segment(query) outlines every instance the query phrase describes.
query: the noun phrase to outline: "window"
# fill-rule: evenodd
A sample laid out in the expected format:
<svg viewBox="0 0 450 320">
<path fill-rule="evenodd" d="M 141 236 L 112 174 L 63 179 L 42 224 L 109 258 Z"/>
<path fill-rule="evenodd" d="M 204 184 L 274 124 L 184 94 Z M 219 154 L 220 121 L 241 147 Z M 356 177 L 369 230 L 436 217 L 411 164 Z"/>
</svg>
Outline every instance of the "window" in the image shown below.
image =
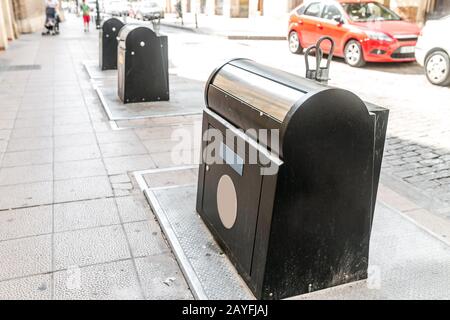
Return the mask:
<svg viewBox="0 0 450 320">
<path fill-rule="evenodd" d="M 387 20 L 397 21 L 402 19 L 395 13 L 389 9 L 377 3 L 373 2 L 369 2 L 365 3 L 349 3 L 341 4 L 349 16 L 351 20 L 356 21 L 363 21 L 361 22 L 370 21 L 389 21 Z"/>
<path fill-rule="evenodd" d="M 305 6 L 300 6 L 296 11 L 297 15 L 303 15 L 305 11 Z"/>
<path fill-rule="evenodd" d="M 324 10 L 322 16 L 325 20 L 326 19 L 332 20 L 338 17 L 340 18 L 342 17 L 341 13 L 338 8 L 334 5 L 327 5 Z"/>
<path fill-rule="evenodd" d="M 304 14 L 310 16 L 319 17 L 321 12 L 321 4 L 317 2 L 309 5 L 307 9 L 306 9 Z"/>
</svg>

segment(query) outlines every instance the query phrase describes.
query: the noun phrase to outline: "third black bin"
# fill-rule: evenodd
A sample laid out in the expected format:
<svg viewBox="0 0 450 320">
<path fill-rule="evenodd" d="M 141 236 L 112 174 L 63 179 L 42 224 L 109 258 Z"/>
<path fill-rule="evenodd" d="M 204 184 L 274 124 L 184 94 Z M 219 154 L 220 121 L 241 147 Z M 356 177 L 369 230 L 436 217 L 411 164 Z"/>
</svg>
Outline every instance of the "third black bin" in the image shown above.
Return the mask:
<svg viewBox="0 0 450 320">
<path fill-rule="evenodd" d="M 103 70 L 117 69 L 117 52 L 118 42 L 117 38 L 121 29 L 125 25 L 122 21 L 116 18 L 110 18 L 104 22 L 100 31 L 99 36 L 99 61 L 100 69 Z"/>
<path fill-rule="evenodd" d="M 235 59 L 214 71 L 206 85 L 205 98 L 206 106 L 203 117 L 203 131 L 206 141 L 202 142 L 203 159 L 199 171 L 197 210 L 215 237 L 257 298 L 280 299 L 367 278 L 369 243 L 389 110 L 366 103 L 349 91 L 318 84 L 312 81 L 244 59 Z M 273 129 L 275 139 L 263 141 L 259 129 Z M 251 154 L 258 154 L 257 161 L 253 160 Z"/>
<path fill-rule="evenodd" d="M 168 60 L 168 45 L 167 36 L 157 35 L 150 27 L 134 24 L 130 24 L 123 27 L 119 35 L 118 58 L 118 94 L 120 99 L 125 103 L 136 102 L 165 101 L 169 101 L 169 83 Z"/>
</svg>

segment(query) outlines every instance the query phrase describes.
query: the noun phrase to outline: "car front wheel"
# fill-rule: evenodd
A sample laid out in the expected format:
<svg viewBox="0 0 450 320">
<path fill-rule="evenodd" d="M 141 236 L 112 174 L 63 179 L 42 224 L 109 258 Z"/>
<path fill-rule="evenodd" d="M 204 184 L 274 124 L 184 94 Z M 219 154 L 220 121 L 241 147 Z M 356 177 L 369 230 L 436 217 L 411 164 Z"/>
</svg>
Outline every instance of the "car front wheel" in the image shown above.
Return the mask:
<svg viewBox="0 0 450 320">
<path fill-rule="evenodd" d="M 435 51 L 427 57 L 425 64 L 425 68 L 427 79 L 433 84 L 442 86 L 446 86 L 450 85 L 450 59 L 448 55 L 443 51 Z"/>
<path fill-rule="evenodd" d="M 359 42 L 355 40 L 350 40 L 346 45 L 344 50 L 344 54 L 345 62 L 349 65 L 353 67 L 361 67 L 365 65 L 365 62 L 362 48 Z"/>
<path fill-rule="evenodd" d="M 299 37 L 297 32 L 295 31 L 291 31 L 289 35 L 289 46 L 290 52 L 294 54 L 298 54 L 302 53 L 303 49 L 300 43 Z"/>
</svg>

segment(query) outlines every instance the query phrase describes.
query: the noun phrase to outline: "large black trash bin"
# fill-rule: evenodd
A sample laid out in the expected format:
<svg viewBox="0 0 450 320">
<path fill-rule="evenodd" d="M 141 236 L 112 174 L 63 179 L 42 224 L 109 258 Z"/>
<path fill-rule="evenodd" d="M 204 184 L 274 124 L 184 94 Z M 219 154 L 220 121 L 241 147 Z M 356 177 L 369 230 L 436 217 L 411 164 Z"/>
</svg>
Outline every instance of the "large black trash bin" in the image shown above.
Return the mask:
<svg viewBox="0 0 450 320">
<path fill-rule="evenodd" d="M 116 18 L 110 18 L 104 22 L 99 33 L 99 64 L 101 70 L 112 70 L 117 69 L 117 52 L 118 42 L 117 38 L 120 31 L 124 24 L 122 21 Z"/>
<path fill-rule="evenodd" d="M 121 100 L 125 103 L 136 102 L 165 101 L 169 100 L 168 48 L 167 36 L 157 35 L 151 28 L 140 25 L 126 25 L 122 29 L 119 35 L 118 58 L 118 93 Z"/>
<path fill-rule="evenodd" d="M 309 80 L 244 59 L 235 59 L 214 71 L 206 85 L 205 92 L 206 107 L 203 116 L 202 162 L 200 166 L 197 200 L 197 211 L 258 299 L 279 299 L 367 278 L 369 242 L 388 117 L 388 109 L 367 104 L 351 92 L 319 84 Z M 273 139 L 267 139 L 262 128 L 273 132 Z"/>
</svg>

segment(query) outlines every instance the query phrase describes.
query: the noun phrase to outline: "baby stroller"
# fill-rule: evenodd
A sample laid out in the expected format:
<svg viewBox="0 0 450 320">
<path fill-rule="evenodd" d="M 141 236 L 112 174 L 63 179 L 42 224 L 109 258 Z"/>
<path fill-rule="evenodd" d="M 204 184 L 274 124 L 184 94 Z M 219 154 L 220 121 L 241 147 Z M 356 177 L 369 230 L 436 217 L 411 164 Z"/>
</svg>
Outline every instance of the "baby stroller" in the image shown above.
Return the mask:
<svg viewBox="0 0 450 320">
<path fill-rule="evenodd" d="M 55 35 L 59 34 L 59 24 L 60 20 L 55 8 L 47 7 L 46 10 L 46 17 L 44 26 L 45 28 L 43 32 L 42 31 L 42 35 Z"/>
</svg>

